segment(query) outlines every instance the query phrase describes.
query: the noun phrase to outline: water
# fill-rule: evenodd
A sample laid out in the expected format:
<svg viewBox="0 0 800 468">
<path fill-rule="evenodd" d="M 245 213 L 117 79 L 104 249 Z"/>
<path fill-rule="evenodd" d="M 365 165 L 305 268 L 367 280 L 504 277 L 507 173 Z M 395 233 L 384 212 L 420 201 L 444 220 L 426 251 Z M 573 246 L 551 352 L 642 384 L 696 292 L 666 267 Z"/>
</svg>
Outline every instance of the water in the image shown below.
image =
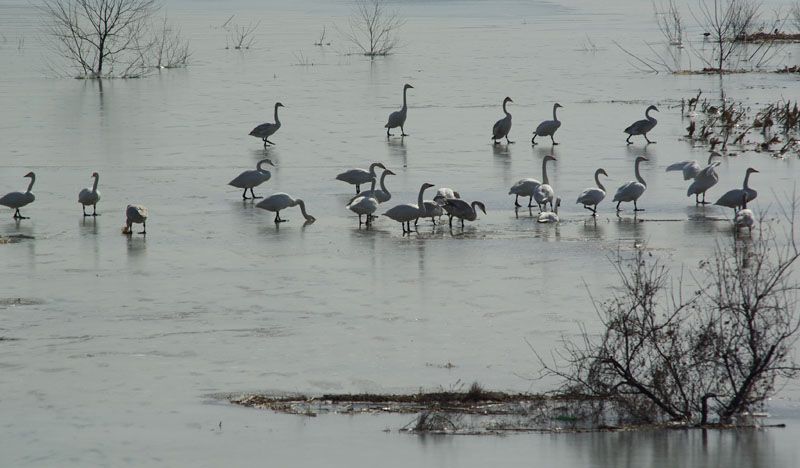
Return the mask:
<svg viewBox="0 0 800 468">
<path fill-rule="evenodd" d="M 383 392 L 452 387 L 476 380 L 491 388 L 520 391 L 552 389 L 554 382 L 528 380 L 539 369 L 527 342 L 545 355 L 582 323 L 596 330 L 596 318 L 583 283 L 601 298 L 615 281 L 608 254 L 644 241 L 671 265 L 692 268 L 731 232 L 729 209 L 693 207 L 680 176 L 662 172 L 671 161 L 706 158 L 706 151 L 679 140 L 685 126 L 676 103 L 700 89 L 715 93 L 716 77 L 638 74 L 610 41 L 656 40 L 649 2 L 421 2 L 395 2 L 408 18 L 398 54 L 373 62 L 341 53 L 349 48 L 334 31 L 330 49 L 312 46 L 323 26 L 345 25 L 348 3 L 305 0 L 301 2 L 170 2 L 167 11 L 192 42 L 192 66 L 139 80 L 93 82 L 52 78 L 35 31 L 36 13 L 24 2 L 1 7 L 0 27 L 8 40 L 0 48 L 1 192 L 25 188 L 24 173 L 35 170 L 37 201 L 22 212 L 32 218 L 16 224 L 7 210 L 0 211 L 0 234 L 33 237 L 0 249 L 6 273 L 0 298 L 24 298 L 25 305 L 0 304 L 2 449 L 4 463 L 12 466 L 165 465 L 218 466 L 231 460 L 250 465 L 267 459 L 281 465 L 406 465 L 479 466 L 492 461 L 518 465 L 536 459 L 557 466 L 709 466 L 790 466 L 797 461 L 797 384 L 792 381 L 773 404 L 774 422 L 788 421 L 788 429 L 702 434 L 698 432 L 566 435 L 522 435 L 500 438 L 421 438 L 389 432 L 407 423 L 406 416 L 301 418 L 231 407 L 213 397 L 226 391 Z M 387 178 L 393 203 L 412 202 L 422 181 L 455 188 L 467 199 L 485 201 L 489 212 L 463 230 L 433 229 L 421 221 L 420 235 L 402 236 L 398 225 L 383 218 L 372 231 L 358 230 L 356 218 L 343 207 L 354 189 L 333 177 L 344 169 L 365 166 L 378 159 L 399 175 Z M 276 162 L 272 179 L 256 190 L 261 196 L 282 190 L 304 199 L 318 222 L 304 227 L 298 210 L 287 211 L 280 229 L 225 183 L 266 156 L 260 141 L 246 135 L 253 126 L 272 119 L 273 102 L 282 101 L 282 126 L 266 155 Z M 549 179 L 564 200 L 560 225 L 539 225 L 524 211 L 516 218 L 508 188 L 521 177 L 541 177 L 541 159 L 551 152 L 548 144 L 530 148 L 530 131 L 549 116 L 554 100 L 565 106 Z M 764 210 L 793 188 L 797 161 L 749 153 L 724 159 L 713 197 L 739 185 L 748 165 L 761 170 L 750 181 L 760 194 L 754 209 Z M 609 191 L 633 178 L 633 160 L 641 154 L 651 159 L 641 167 L 648 186 L 637 223 L 627 212 L 618 220 L 607 199 L 595 224 L 573 200 L 601 165 L 609 174 Z M 795 77 L 754 74 L 726 77 L 726 92 L 754 105 L 792 96 Z M 233 13 L 240 22 L 262 20 L 254 50 L 226 51 L 222 23 Z M 621 129 L 640 117 L 649 102 L 660 106 L 654 146 L 625 145 Z M 488 137 L 504 96 L 512 96 L 514 146 L 492 146 Z M 400 107 L 404 82 L 415 85 L 409 93 L 408 138 L 385 140 L 383 127 L 387 114 Z M 150 208 L 147 238 L 120 236 L 127 203 L 142 203 Z M 76 199 L 94 171 L 100 172 L 100 218 L 83 220 Z M 596 52 L 580 51 L 587 35 L 601 48 Z M 314 66 L 298 65 L 300 51 Z M 794 48 L 779 58 L 790 62 Z"/>
</svg>

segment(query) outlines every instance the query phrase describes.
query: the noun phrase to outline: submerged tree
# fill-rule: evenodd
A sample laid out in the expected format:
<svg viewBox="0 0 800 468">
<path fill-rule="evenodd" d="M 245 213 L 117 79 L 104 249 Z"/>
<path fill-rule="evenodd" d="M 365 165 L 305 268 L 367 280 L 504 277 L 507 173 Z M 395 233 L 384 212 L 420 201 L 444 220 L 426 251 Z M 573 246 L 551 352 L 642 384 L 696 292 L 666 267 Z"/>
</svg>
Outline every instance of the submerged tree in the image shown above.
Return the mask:
<svg viewBox="0 0 800 468">
<path fill-rule="evenodd" d="M 349 19 L 349 30 L 343 32 L 347 39 L 355 45 L 365 55 L 371 57 L 388 55 L 399 45 L 398 30 L 406 23 L 396 12 L 387 10 L 385 0 L 356 0 L 353 13 Z"/>
<path fill-rule="evenodd" d="M 691 12 L 710 41 L 714 44 L 713 55 L 710 59 L 700 55 L 700 58 L 722 75 L 726 69 L 725 65 L 745 43 L 738 39 L 749 35 L 759 18 L 760 4 L 750 0 L 698 0 L 698 13 Z"/>
</svg>

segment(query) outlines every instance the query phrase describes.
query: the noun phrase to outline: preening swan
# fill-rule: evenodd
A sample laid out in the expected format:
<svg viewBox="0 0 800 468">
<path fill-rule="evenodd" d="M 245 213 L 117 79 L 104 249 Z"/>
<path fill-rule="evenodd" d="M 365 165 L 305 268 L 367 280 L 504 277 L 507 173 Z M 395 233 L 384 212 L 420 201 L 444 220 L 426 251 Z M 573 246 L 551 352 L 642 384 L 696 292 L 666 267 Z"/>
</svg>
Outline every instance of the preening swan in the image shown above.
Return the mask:
<svg viewBox="0 0 800 468">
<path fill-rule="evenodd" d="M 148 216 L 148 209 L 141 205 L 130 204 L 126 208 L 126 224 L 123 228 L 123 233 L 129 235 L 133 233 L 132 226 L 134 223 L 143 225 L 143 229 L 139 234 L 146 234 L 146 220 Z"/>
<path fill-rule="evenodd" d="M 646 119 L 640 120 L 635 122 L 625 129 L 624 132 L 628 134 L 626 141 L 629 145 L 633 143 L 629 140 L 631 136 L 640 135 L 644 136 L 648 144 L 657 143 L 654 141 L 650 141 L 647 137 L 647 133 L 653 129 L 657 125 L 657 120 L 649 115 L 651 111 L 659 112 L 655 105 L 650 105 L 646 110 L 645 115 Z"/>
<path fill-rule="evenodd" d="M 426 214 L 423 203 L 423 194 L 426 189 L 435 186 L 429 183 L 424 183 L 420 188 L 418 196 L 418 204 L 403 204 L 395 206 L 390 209 L 383 214 L 391 219 L 401 223 L 404 235 L 407 232 L 413 232 L 410 226 L 410 222 L 416 220 L 420 217 L 424 217 Z"/>
<path fill-rule="evenodd" d="M 734 189 L 727 192 L 718 199 L 714 204 L 717 205 L 732 208 L 736 212 L 745 205 L 743 202 L 749 202 L 757 197 L 757 192 L 749 187 L 749 178 L 752 173 L 758 173 L 759 171 L 751 167 L 747 169 L 742 189 Z"/>
<path fill-rule="evenodd" d="M 599 179 L 599 175 L 603 175 L 607 177 L 609 176 L 603 168 L 596 169 L 596 171 L 594 176 L 596 187 L 587 188 L 577 198 L 576 204 L 582 204 L 584 208 L 592 211 L 592 216 L 596 216 L 597 212 L 597 206 L 606 196 L 605 188 L 601 183 Z"/>
<path fill-rule="evenodd" d="M 539 124 L 534 132 L 534 135 L 531 142 L 535 146 L 535 140 L 537 136 L 550 136 L 553 145 L 560 144 L 554 141 L 554 135 L 561 125 L 561 124 L 556 115 L 556 110 L 563 107 L 559 103 L 555 103 L 553 107 L 553 120 L 545 120 Z"/>
<path fill-rule="evenodd" d="M 274 109 L 274 123 L 264 123 L 254 128 L 249 134 L 250 135 L 262 139 L 264 142 L 265 149 L 268 143 L 273 145 L 275 144 L 267 139 L 281 127 L 281 123 L 278 117 L 278 107 L 285 107 L 280 102 L 276 102 Z"/>
<path fill-rule="evenodd" d="M 95 179 L 92 188 L 84 188 L 79 192 L 78 199 L 83 208 L 83 216 L 99 216 L 96 212 L 96 205 L 100 198 L 100 193 L 97 189 L 99 180 L 99 176 L 97 172 L 94 172 L 91 177 Z M 90 205 L 93 206 L 93 213 L 90 215 L 86 213 L 85 208 Z"/>
<path fill-rule="evenodd" d="M 30 218 L 22 216 L 19 209 L 31 203 L 35 200 L 35 196 L 31 192 L 33 186 L 35 181 L 35 176 L 34 172 L 30 172 L 23 176 L 31 179 L 25 192 L 11 192 L 0 198 L 0 205 L 6 206 L 15 210 L 13 217 L 15 219 L 28 219 Z"/>
<path fill-rule="evenodd" d="M 252 198 L 252 199 L 263 198 L 255 195 L 252 188 L 259 185 L 271 178 L 271 172 L 261 167 L 264 163 L 274 166 L 273 162 L 270 159 L 266 158 L 258 162 L 255 170 L 250 170 L 242 172 L 239 176 L 230 181 L 228 185 L 243 189 L 242 197 L 244 200 L 251 198 L 246 195 L 249 188 Z"/>
<path fill-rule="evenodd" d="M 492 139 L 494 140 L 494 144 L 499 144 L 499 140 L 505 137 L 507 141 L 507 144 L 511 144 L 515 143 L 507 138 L 510 131 L 512 123 L 512 115 L 508 112 L 506 107 L 509 102 L 513 102 L 510 97 L 506 97 L 503 101 L 502 105 L 505 116 L 494 124 L 493 129 L 493 134 Z"/>
<path fill-rule="evenodd" d="M 362 223 L 362 215 L 366 215 L 366 225 L 370 227 L 372 223 L 373 213 L 377 210 L 379 202 L 374 197 L 362 195 L 359 195 L 352 200 L 347 206 L 347 208 L 359 215 L 359 227 Z"/>
<path fill-rule="evenodd" d="M 409 84 L 405 84 L 403 90 L 403 107 L 398 111 L 392 112 L 389 116 L 387 124 L 384 126 L 387 130 L 387 138 L 392 135 L 389 131 L 390 129 L 400 127 L 401 129 L 401 136 L 410 136 L 404 132 L 404 126 L 407 116 L 407 90 L 415 88 Z"/>
<path fill-rule="evenodd" d="M 694 180 L 687 190 L 687 196 L 696 195 L 696 204 L 700 204 L 704 205 L 709 203 L 705 201 L 705 194 L 710 188 L 717 184 L 719 177 L 716 168 L 721 163 L 717 161 L 711 162 L 712 157 L 722 157 L 719 153 L 712 151 L 708 161 L 708 165 L 704 168 L 695 176 Z M 699 194 L 703 194 L 703 200 L 699 201 Z"/>
<path fill-rule="evenodd" d="M 446 187 L 442 187 L 437 190 L 437 193 L 432 200 L 440 205 L 444 205 L 445 201 L 451 199 L 461 199 L 459 192 L 455 191 L 450 188 Z"/>
<path fill-rule="evenodd" d="M 304 201 L 300 199 L 295 199 L 285 193 L 275 193 L 256 204 L 256 207 L 276 213 L 274 221 L 276 224 L 282 222 L 289 221 L 280 218 L 279 213 L 282 210 L 289 207 L 300 206 L 301 212 L 308 223 L 311 223 L 315 221 L 314 217 L 306 213 Z"/>
<path fill-rule="evenodd" d="M 380 178 L 380 183 L 381 189 L 374 189 L 374 178 L 372 189 L 367 191 L 361 192 L 355 196 L 350 200 L 351 203 L 360 196 L 371 197 L 376 199 L 379 203 L 383 203 L 391 199 L 391 194 L 388 190 L 385 185 L 385 180 L 386 176 L 391 175 L 396 175 L 393 171 L 387 169 L 383 171 L 383 172 Z"/>
<path fill-rule="evenodd" d="M 541 212 L 536 220 L 540 223 L 558 223 L 559 221 L 558 213 L 558 209 L 561 203 L 561 197 L 557 197 L 555 205 L 553 211 Z"/>
<path fill-rule="evenodd" d="M 546 204 L 549 203 L 552 210 L 553 208 L 554 190 L 549 184 L 549 180 L 547 175 L 546 166 L 547 162 L 557 160 L 552 156 L 548 155 L 544 157 L 542 165 L 542 183 L 534 190 L 533 197 L 539 206 L 540 211 L 543 211 L 543 204 L 546 209 Z"/>
<path fill-rule="evenodd" d="M 752 210 L 746 208 L 747 198 L 746 194 L 743 194 L 742 201 L 742 209 L 737 212 L 734 219 L 734 225 L 737 231 L 743 227 L 747 227 L 749 232 L 752 232 L 752 229 L 755 224 L 755 216 Z"/>
<path fill-rule="evenodd" d="M 452 228 L 452 221 L 453 217 L 459 218 L 461 221 L 461 227 L 464 228 L 464 221 L 474 221 L 477 217 L 477 212 L 476 207 L 480 208 L 483 213 L 486 214 L 485 204 L 479 201 L 474 201 L 470 204 L 460 199 L 448 199 L 443 207 L 448 214 L 450 227 Z"/>
<path fill-rule="evenodd" d="M 644 209 L 638 209 L 637 201 L 646 190 L 646 183 L 640 174 L 639 166 L 642 161 L 648 161 L 648 159 L 640 156 L 635 159 L 635 181 L 631 181 L 618 188 L 613 200 L 613 201 L 618 203 L 616 207 L 617 212 L 621 211 L 620 203 L 633 201 L 634 205 L 634 212 L 640 211 L 644 211 Z"/>
<path fill-rule="evenodd" d="M 335 179 L 355 185 L 356 190 L 356 194 L 360 194 L 360 185 L 368 183 L 376 178 L 375 168 L 379 167 L 382 169 L 386 169 L 384 165 L 378 161 L 370 165 L 368 170 L 357 168 L 351 169 L 337 175 Z"/>
</svg>

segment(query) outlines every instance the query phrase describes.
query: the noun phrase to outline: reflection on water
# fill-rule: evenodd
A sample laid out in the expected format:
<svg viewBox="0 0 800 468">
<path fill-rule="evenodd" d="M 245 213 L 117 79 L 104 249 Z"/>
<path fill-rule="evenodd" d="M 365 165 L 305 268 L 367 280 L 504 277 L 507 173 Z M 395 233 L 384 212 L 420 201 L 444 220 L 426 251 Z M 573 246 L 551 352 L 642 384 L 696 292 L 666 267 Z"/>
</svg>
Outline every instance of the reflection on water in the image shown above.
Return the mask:
<svg viewBox="0 0 800 468">
<path fill-rule="evenodd" d="M 404 137 L 395 138 L 397 137 L 387 139 L 388 156 L 389 164 L 395 165 L 399 164 L 403 167 L 408 167 L 408 151 Z"/>
</svg>

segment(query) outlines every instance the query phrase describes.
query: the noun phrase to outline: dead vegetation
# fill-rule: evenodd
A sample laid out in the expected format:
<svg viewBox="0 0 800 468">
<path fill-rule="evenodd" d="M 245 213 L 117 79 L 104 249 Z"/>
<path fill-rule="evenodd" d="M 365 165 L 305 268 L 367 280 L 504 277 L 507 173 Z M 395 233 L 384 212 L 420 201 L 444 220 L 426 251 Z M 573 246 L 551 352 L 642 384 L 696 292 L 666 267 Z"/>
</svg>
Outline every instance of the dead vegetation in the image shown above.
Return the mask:
<svg viewBox="0 0 800 468">
<path fill-rule="evenodd" d="M 359 50 L 361 54 L 371 58 L 388 55 L 394 51 L 399 45 L 398 31 L 405 24 L 405 20 L 400 17 L 398 13 L 387 8 L 385 0 L 355 0 L 353 12 L 348 20 L 348 29 L 340 30 L 341 34 Z"/>
</svg>

